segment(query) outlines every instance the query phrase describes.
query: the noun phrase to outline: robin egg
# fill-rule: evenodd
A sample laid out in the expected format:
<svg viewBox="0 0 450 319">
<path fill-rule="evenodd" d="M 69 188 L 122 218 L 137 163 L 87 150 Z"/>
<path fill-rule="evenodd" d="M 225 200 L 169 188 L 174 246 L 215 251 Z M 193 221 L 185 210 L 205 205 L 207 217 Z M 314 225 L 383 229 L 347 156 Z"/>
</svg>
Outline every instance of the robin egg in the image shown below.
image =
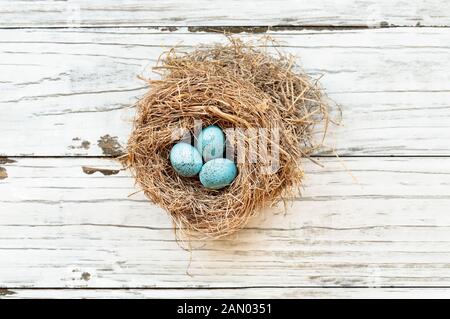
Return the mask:
<svg viewBox="0 0 450 319">
<path fill-rule="evenodd" d="M 202 154 L 204 161 L 207 162 L 213 159 L 224 157 L 223 156 L 225 145 L 225 136 L 221 128 L 216 125 L 211 125 L 202 130 L 197 139 L 197 146 L 198 151 Z"/>
<path fill-rule="evenodd" d="M 205 188 L 212 189 L 220 189 L 225 187 L 231 184 L 237 175 L 237 168 L 234 162 L 228 159 L 224 158 L 220 158 L 216 159 L 213 159 L 204 164 L 201 170 L 199 175 L 200 181 Z"/>
<path fill-rule="evenodd" d="M 189 144 L 185 143 L 179 143 L 174 145 L 170 152 L 170 161 L 172 166 L 176 172 L 182 176 L 186 177 L 190 177 L 194 176 L 199 173 L 202 167 L 203 163 L 201 156 L 197 149 Z"/>
</svg>

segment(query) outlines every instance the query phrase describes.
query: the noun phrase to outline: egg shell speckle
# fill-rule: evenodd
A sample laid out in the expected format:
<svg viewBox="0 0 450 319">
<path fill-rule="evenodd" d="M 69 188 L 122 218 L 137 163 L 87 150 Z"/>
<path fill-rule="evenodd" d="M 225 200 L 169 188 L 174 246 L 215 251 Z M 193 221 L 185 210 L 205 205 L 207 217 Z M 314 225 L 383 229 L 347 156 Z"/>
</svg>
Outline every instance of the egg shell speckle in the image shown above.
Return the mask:
<svg viewBox="0 0 450 319">
<path fill-rule="evenodd" d="M 234 162 L 228 159 L 224 158 L 219 158 L 211 160 L 204 164 L 201 170 L 199 175 L 200 181 L 205 188 L 212 189 L 220 189 L 229 185 L 233 182 L 237 175 L 237 168 Z"/>
<path fill-rule="evenodd" d="M 185 143 L 179 143 L 174 145 L 170 152 L 170 161 L 172 166 L 176 172 L 182 176 L 186 177 L 190 177 L 194 176 L 199 173 L 202 167 L 203 163 L 201 156 L 197 149 L 189 144 Z"/>
<path fill-rule="evenodd" d="M 224 150 L 225 146 L 225 136 L 221 128 L 216 125 L 211 125 L 202 130 L 197 139 L 197 146 L 198 151 L 202 154 L 204 160 L 207 162 L 213 159 L 223 157 Z"/>
</svg>

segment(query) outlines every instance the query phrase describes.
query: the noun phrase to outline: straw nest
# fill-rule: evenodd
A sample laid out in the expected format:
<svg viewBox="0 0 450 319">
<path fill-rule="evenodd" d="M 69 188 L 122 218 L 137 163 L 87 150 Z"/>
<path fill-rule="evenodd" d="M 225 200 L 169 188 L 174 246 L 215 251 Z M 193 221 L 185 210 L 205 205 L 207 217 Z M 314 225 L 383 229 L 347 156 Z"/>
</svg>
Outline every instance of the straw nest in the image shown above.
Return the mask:
<svg viewBox="0 0 450 319">
<path fill-rule="evenodd" d="M 148 80 L 150 90 L 137 104 L 137 113 L 134 123 L 134 129 L 129 139 L 126 158 L 137 182 L 149 199 L 166 210 L 172 218 L 178 235 L 181 233 L 204 238 L 218 238 L 232 233 L 241 228 L 262 208 L 283 200 L 295 187 L 300 186 L 303 174 L 301 160 L 311 154 L 319 145 L 312 142 L 315 124 L 322 123 L 321 130 L 326 131 L 328 120 L 328 106 L 319 87 L 305 74 L 297 72 L 294 59 L 279 52 L 275 55 L 269 53 L 267 43 L 245 43 L 235 38 L 229 38 L 228 43 L 198 48 L 193 51 L 179 53 L 174 48 L 162 55 L 155 69 L 162 77 L 157 80 Z M 263 128 L 270 132 L 279 132 L 279 141 L 274 141 L 272 134 L 267 134 L 268 150 L 262 154 L 258 151 L 256 164 L 246 160 L 237 162 L 238 175 L 231 185 L 221 190 L 209 190 L 203 187 L 197 178 L 180 177 L 172 168 L 169 161 L 169 151 L 175 143 L 174 132 L 188 129 L 193 135 L 195 120 L 202 121 L 203 128 L 214 123 L 223 129 L 236 128 L 243 129 L 233 135 L 245 144 L 244 155 L 249 156 L 252 137 L 242 133 L 247 129 Z M 276 153 L 280 165 L 273 165 L 271 155 Z M 274 172 L 263 171 L 269 166 L 274 166 Z"/>
</svg>

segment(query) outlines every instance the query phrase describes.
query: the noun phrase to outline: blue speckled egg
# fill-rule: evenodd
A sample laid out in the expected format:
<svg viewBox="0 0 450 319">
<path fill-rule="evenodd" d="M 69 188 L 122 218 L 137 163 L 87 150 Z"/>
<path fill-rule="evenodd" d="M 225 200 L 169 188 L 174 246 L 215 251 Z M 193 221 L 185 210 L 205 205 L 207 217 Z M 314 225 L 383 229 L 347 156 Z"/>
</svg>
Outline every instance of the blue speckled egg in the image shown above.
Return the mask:
<svg viewBox="0 0 450 319">
<path fill-rule="evenodd" d="M 198 151 L 202 154 L 204 160 L 207 162 L 213 159 L 223 157 L 224 150 L 225 146 L 225 136 L 221 128 L 216 125 L 211 125 L 202 130 L 197 139 L 197 147 Z"/>
<path fill-rule="evenodd" d="M 174 145 L 170 152 L 170 161 L 172 166 L 176 172 L 182 176 L 191 177 L 199 173 L 201 169 L 203 164 L 201 156 L 197 149 L 189 144 L 185 143 L 179 143 Z"/>
<path fill-rule="evenodd" d="M 201 182 L 204 187 L 211 189 L 220 189 L 231 184 L 237 175 L 237 168 L 234 162 L 228 159 L 224 158 L 216 158 L 218 159 L 213 159 L 204 164 L 200 172 L 199 177 Z"/>
</svg>

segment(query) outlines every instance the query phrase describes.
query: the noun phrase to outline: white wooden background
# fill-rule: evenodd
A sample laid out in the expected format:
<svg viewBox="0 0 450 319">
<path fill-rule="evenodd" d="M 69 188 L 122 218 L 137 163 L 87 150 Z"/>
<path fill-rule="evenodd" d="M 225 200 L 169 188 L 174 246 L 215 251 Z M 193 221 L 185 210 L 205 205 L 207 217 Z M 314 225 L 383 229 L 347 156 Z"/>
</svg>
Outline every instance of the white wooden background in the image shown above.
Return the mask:
<svg viewBox="0 0 450 319">
<path fill-rule="evenodd" d="M 359 1 L 306 0 L 152 1 L 29 1 L 1 0 L 0 5 L 0 199 L 0 298 L 59 297 L 264 297 L 450 297 L 450 3 L 440 0 L 410 2 L 397 0 Z M 266 32 L 281 42 L 282 49 L 297 55 L 304 70 L 321 81 L 331 98 L 343 106 L 343 127 L 332 127 L 329 143 L 343 159 L 339 161 L 325 151 L 316 154 L 324 168 L 305 162 L 306 178 L 302 197 L 292 200 L 285 215 L 281 207 L 266 211 L 233 237 L 213 242 L 195 244 L 191 254 L 177 246 L 168 216 L 141 195 L 127 196 L 136 190 L 131 175 L 110 158 L 120 153 L 126 143 L 134 111 L 131 106 L 146 88 L 135 76 L 147 74 L 162 50 L 174 45 L 188 47 L 224 40 L 210 28 L 240 33 L 241 38 L 255 38 Z"/>
</svg>

